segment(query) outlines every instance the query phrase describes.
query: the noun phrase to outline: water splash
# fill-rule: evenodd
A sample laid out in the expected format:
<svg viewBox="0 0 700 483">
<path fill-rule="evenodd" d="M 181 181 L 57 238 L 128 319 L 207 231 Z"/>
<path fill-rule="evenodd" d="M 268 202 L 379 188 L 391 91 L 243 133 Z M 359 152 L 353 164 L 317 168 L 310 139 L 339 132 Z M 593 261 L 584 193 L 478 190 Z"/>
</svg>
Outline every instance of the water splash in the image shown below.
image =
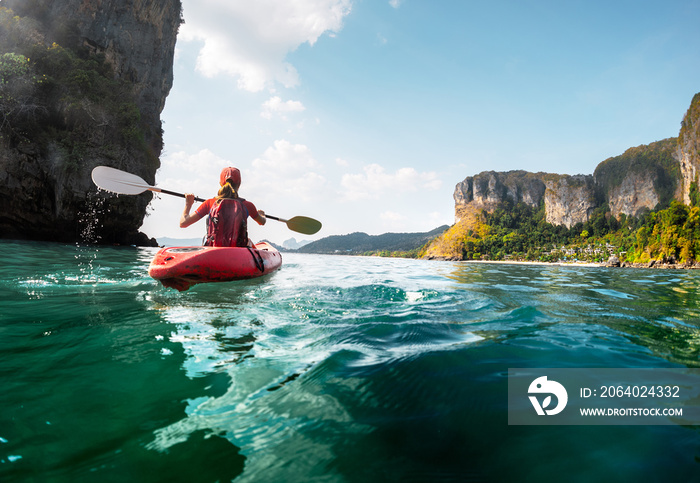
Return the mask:
<svg viewBox="0 0 700 483">
<path fill-rule="evenodd" d="M 86 198 L 85 209 L 78 212 L 79 241 L 76 244 L 76 252 L 75 259 L 77 260 L 80 273 L 80 280 L 91 282 L 95 279 L 93 263 L 97 259 L 98 251 L 93 245 L 99 244 L 102 238 L 100 232 L 102 225 L 101 221 L 105 213 L 110 211 L 106 207 L 106 199 L 103 190 L 88 191 Z"/>
<path fill-rule="evenodd" d="M 95 244 L 100 242 L 101 238 L 99 233 L 101 226 L 101 219 L 105 213 L 105 198 L 100 191 L 88 191 L 86 198 L 85 210 L 78 211 L 78 226 L 80 230 L 80 241 L 85 244 Z"/>
</svg>

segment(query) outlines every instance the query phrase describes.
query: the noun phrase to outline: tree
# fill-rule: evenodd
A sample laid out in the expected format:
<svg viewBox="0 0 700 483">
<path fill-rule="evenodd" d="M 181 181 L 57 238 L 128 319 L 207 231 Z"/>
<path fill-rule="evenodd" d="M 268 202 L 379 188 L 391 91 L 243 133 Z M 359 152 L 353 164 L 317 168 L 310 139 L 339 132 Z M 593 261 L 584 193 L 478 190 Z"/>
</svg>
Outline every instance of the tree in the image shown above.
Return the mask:
<svg viewBox="0 0 700 483">
<path fill-rule="evenodd" d="M 700 206 L 700 191 L 698 188 L 698 177 L 696 176 L 695 180 L 691 183 L 689 189 L 689 193 L 690 203 L 692 207 Z"/>
<path fill-rule="evenodd" d="M 10 53 L 0 54 L 0 133 L 15 134 L 21 134 L 20 130 L 23 124 L 35 121 L 38 114 L 47 110 L 36 102 L 35 89 L 42 82 L 42 78 L 35 74 L 28 58 L 20 54 Z"/>
</svg>

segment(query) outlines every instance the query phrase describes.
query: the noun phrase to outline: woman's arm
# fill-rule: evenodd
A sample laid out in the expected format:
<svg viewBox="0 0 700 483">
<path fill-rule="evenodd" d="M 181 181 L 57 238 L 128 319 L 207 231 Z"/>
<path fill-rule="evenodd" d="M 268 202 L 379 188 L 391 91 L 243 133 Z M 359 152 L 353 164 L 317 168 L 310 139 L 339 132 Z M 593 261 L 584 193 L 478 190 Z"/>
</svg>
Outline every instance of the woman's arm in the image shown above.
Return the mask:
<svg viewBox="0 0 700 483">
<path fill-rule="evenodd" d="M 190 215 L 190 211 L 193 204 L 195 196 L 190 193 L 185 193 L 185 208 L 180 220 L 179 224 L 182 229 L 191 225 L 203 217 L 200 215 L 196 212 L 192 215 Z"/>
<path fill-rule="evenodd" d="M 263 210 L 257 210 L 256 216 L 251 217 L 260 225 L 264 225 L 265 224 L 267 219 Z"/>
</svg>

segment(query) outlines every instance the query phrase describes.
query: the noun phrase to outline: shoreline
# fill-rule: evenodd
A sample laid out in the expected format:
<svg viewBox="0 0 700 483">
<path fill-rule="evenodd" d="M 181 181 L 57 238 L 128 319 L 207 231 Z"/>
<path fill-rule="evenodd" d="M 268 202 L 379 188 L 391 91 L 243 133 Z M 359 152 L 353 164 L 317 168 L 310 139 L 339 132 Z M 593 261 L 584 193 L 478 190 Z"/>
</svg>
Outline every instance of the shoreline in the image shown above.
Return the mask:
<svg viewBox="0 0 700 483">
<path fill-rule="evenodd" d="M 467 263 L 490 264 L 520 265 L 559 266 L 572 266 L 579 267 L 598 268 L 602 267 L 605 268 L 609 267 L 605 263 L 587 262 L 553 262 L 531 261 L 521 261 L 499 260 L 458 260 L 461 262 Z"/>
<path fill-rule="evenodd" d="M 620 262 L 616 263 L 606 262 L 566 262 L 562 261 L 556 262 L 496 260 L 458 260 L 445 258 L 443 261 L 451 261 L 465 263 L 490 264 L 517 265 L 546 266 L 578 267 L 589 268 L 621 268 L 644 269 L 669 270 L 691 270 L 700 269 L 700 262 L 696 262 L 692 264 L 668 263 L 654 261 L 647 263 L 640 263 Z M 433 260 L 442 260 L 439 258 L 430 258 Z"/>
</svg>

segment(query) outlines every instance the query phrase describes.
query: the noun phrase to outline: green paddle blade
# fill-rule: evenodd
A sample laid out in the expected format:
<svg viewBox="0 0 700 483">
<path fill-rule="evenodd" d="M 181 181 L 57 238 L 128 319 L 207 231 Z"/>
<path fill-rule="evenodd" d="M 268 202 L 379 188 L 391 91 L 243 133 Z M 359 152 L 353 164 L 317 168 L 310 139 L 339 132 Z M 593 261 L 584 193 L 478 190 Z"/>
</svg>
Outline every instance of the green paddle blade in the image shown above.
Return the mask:
<svg viewBox="0 0 700 483">
<path fill-rule="evenodd" d="M 302 216 L 296 216 L 286 221 L 288 228 L 293 231 L 304 234 L 308 235 L 312 235 L 316 233 L 321 229 L 322 225 L 319 221 L 308 217 Z"/>
</svg>

